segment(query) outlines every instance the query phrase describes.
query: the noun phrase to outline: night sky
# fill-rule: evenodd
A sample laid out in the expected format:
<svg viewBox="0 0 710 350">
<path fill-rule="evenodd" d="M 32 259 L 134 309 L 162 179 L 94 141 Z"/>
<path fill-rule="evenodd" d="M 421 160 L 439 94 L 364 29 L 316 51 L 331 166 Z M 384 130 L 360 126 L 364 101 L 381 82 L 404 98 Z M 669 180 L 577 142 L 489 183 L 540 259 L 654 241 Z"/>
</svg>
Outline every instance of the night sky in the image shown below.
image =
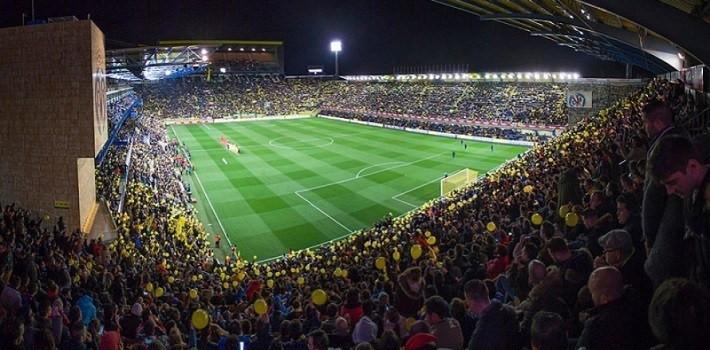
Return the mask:
<svg viewBox="0 0 710 350">
<path fill-rule="evenodd" d="M 525 32 L 499 23 L 480 21 L 477 16 L 426 0 L 343 0 L 335 1 L 289 0 L 224 1 L 214 0 L 177 0 L 169 1 L 135 0 L 108 1 L 96 0 L 35 0 L 36 18 L 72 15 L 84 20 L 88 15 L 104 31 L 109 49 L 122 41 L 133 47 L 137 44 L 154 45 L 158 40 L 197 39 L 277 40 L 285 42 L 286 74 L 306 74 L 306 65 L 324 65 L 327 71 L 332 71 L 333 57 L 329 50 L 329 41 L 337 38 L 343 40 L 343 51 L 339 56 L 341 74 L 390 74 L 395 66 L 411 66 L 457 64 L 468 64 L 470 71 L 578 71 L 585 77 L 623 77 L 624 68 L 621 64 L 603 61 L 555 44 L 543 38 L 530 36 Z M 30 14 L 31 0 L 10 0 L 10 4 L 4 3 L 0 12 L 0 27 L 21 25 L 22 12 Z"/>
</svg>

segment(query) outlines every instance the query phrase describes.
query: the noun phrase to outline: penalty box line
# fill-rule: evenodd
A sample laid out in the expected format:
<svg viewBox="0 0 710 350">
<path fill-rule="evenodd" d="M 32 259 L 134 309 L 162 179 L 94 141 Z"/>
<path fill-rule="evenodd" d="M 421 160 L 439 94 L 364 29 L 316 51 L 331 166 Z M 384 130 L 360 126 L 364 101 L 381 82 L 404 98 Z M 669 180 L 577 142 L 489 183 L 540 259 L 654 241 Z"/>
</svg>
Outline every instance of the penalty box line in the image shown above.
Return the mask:
<svg viewBox="0 0 710 350">
<path fill-rule="evenodd" d="M 326 187 L 343 183 L 363 178 L 390 170 L 415 164 L 423 161 L 433 159 L 449 152 L 443 152 L 436 154 L 410 162 L 404 163 L 382 169 L 365 175 L 361 175 L 362 170 L 356 174 L 356 176 L 349 178 L 313 187 L 299 190 L 293 193 L 305 201 L 311 206 L 341 227 L 351 233 L 354 231 L 330 215 L 325 211 L 303 196 L 302 193 Z M 392 199 L 406 204 L 413 207 L 419 207 L 394 197 L 400 196 L 396 194 Z M 365 169 L 373 167 L 372 166 L 365 168 Z M 434 182 L 432 181 L 428 183 Z M 413 189 L 409 191 L 415 190 Z"/>
</svg>

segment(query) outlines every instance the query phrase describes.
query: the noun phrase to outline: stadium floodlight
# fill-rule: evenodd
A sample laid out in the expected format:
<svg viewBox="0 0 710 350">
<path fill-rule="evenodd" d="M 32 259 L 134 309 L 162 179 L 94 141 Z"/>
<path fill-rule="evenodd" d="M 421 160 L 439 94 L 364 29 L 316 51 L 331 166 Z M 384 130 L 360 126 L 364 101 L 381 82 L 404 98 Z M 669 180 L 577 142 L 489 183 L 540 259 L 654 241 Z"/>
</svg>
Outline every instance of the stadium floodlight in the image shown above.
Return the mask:
<svg viewBox="0 0 710 350">
<path fill-rule="evenodd" d="M 239 49 L 242 53 L 244 50 L 244 48 L 242 47 Z"/>
<path fill-rule="evenodd" d="M 523 78 L 523 74 L 521 73 L 516 73 L 516 77 L 517 79 L 521 79 Z"/>
<path fill-rule="evenodd" d="M 572 79 L 576 80 L 580 78 L 580 75 L 577 73 L 573 73 L 572 75 Z"/>
<path fill-rule="evenodd" d="M 543 77 L 545 78 L 543 79 L 549 80 L 551 76 L 549 73 L 544 73 Z"/>
<path fill-rule="evenodd" d="M 208 58 L 206 55 L 202 55 L 201 58 L 202 61 L 205 62 L 209 59 Z"/>
<path fill-rule="evenodd" d="M 232 48 L 230 47 L 229 46 L 228 51 L 232 51 Z"/>
<path fill-rule="evenodd" d="M 267 50 L 264 48 L 262 48 L 262 52 L 265 52 Z"/>
<path fill-rule="evenodd" d="M 539 80 L 540 78 L 541 77 L 539 72 L 535 72 L 534 74 L 533 72 L 533 76 L 535 80 Z"/>
<path fill-rule="evenodd" d="M 226 71 L 227 71 L 225 67 L 222 67 L 219 69 L 220 73 L 226 73 Z"/>
<path fill-rule="evenodd" d="M 207 53 L 207 49 L 203 48 L 201 50 L 201 54 L 204 55 L 208 54 Z"/>
<path fill-rule="evenodd" d="M 334 53 L 335 55 L 335 76 L 339 75 L 338 59 L 338 55 L 342 50 L 342 42 L 339 40 L 332 40 L 330 43 L 330 51 Z"/>
<path fill-rule="evenodd" d="M 251 48 L 252 53 L 253 52 L 257 50 L 255 48 Z"/>
</svg>

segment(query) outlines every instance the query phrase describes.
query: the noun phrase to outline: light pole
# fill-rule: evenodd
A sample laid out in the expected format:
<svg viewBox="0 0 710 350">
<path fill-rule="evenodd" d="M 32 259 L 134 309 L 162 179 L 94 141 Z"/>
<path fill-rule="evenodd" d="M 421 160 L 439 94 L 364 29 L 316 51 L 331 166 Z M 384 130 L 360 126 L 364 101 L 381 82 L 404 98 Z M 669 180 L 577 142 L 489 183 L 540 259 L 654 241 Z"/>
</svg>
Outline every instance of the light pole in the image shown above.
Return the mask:
<svg viewBox="0 0 710 350">
<path fill-rule="evenodd" d="M 334 40 L 330 42 L 330 48 L 331 52 L 334 52 L 335 56 L 335 76 L 339 76 L 338 57 L 338 53 L 343 50 L 342 49 L 342 42 L 339 40 Z"/>
</svg>

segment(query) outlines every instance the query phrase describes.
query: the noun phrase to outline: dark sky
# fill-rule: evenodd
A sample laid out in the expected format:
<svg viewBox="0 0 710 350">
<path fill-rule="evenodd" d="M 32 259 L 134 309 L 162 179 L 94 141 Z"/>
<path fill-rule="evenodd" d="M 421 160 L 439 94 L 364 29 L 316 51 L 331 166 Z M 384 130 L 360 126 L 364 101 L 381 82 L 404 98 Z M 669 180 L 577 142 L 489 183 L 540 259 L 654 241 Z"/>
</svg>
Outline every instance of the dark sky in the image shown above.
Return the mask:
<svg viewBox="0 0 710 350">
<path fill-rule="evenodd" d="M 250 1 L 190 0 L 156 1 L 152 0 L 35 0 L 36 18 L 72 15 L 84 20 L 88 13 L 109 39 L 132 43 L 155 44 L 158 40 L 181 39 L 232 39 L 285 41 L 286 74 L 304 74 L 307 65 L 322 65 L 332 71 L 333 59 L 328 46 L 331 39 L 342 39 L 344 48 L 340 55 L 340 74 L 391 73 L 394 66 L 446 64 L 468 64 L 471 71 L 577 71 L 586 77 L 622 77 L 623 65 L 602 61 L 557 45 L 550 41 L 498 23 L 480 21 L 476 16 L 426 0 L 350 0 L 328 1 L 302 0 L 258 0 Z M 0 27 L 20 25 L 22 12 L 30 14 L 31 0 L 10 0 L 10 4 L 1 4 Z"/>
</svg>

